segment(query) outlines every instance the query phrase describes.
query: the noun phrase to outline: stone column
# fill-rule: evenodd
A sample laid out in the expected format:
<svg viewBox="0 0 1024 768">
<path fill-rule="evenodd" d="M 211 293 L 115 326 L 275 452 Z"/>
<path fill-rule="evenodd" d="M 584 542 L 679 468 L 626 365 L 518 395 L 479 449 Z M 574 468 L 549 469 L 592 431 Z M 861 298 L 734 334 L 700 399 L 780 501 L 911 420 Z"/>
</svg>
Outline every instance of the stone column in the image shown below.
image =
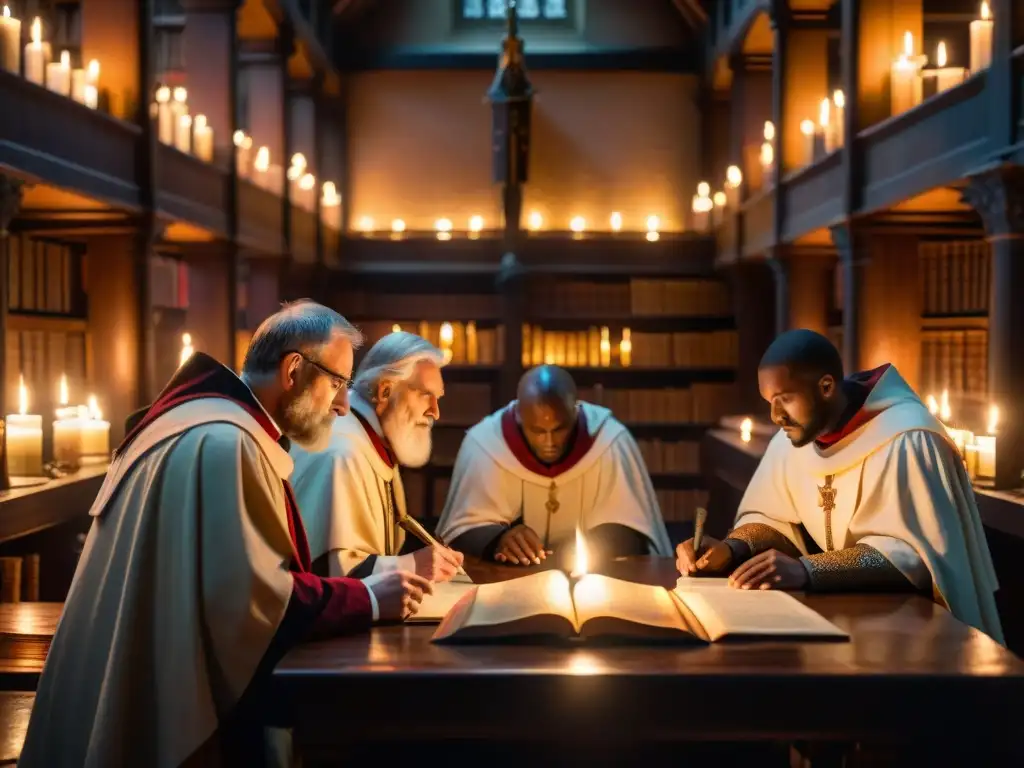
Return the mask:
<svg viewBox="0 0 1024 768">
<path fill-rule="evenodd" d="M 996 453 L 996 488 L 1003 489 L 1020 487 L 1024 465 L 1024 405 L 1021 395 L 1024 384 L 1024 258 L 1024 166 L 997 165 L 971 176 L 963 197 L 981 216 L 992 251 L 988 339 L 988 375 L 990 400 L 1000 408 Z"/>
</svg>

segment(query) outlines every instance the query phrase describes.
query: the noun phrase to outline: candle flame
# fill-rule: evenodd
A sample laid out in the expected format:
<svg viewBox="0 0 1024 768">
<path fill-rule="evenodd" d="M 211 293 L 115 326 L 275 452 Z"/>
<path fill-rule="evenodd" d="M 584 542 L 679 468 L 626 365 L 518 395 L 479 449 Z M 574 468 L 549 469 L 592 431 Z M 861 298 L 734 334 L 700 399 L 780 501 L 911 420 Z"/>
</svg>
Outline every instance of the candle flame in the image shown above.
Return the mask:
<svg viewBox="0 0 1024 768">
<path fill-rule="evenodd" d="M 61 67 L 68 69 L 70 68 L 70 54 L 67 50 L 63 50 L 61 54 L 60 59 L 60 63 Z"/>
<path fill-rule="evenodd" d="M 293 154 L 291 161 L 291 167 L 299 169 L 299 176 L 307 167 L 307 161 L 304 155 L 300 152 Z"/>
<path fill-rule="evenodd" d="M 62 406 L 67 406 L 69 402 L 69 391 L 68 382 L 66 374 L 62 374 L 59 383 L 59 404 Z"/>
<path fill-rule="evenodd" d="M 452 222 L 446 218 L 442 218 L 435 221 L 435 228 L 437 232 L 444 233 L 450 233 L 453 227 Z"/>
<path fill-rule="evenodd" d="M 192 123 L 192 117 L 189 115 L 182 115 L 179 120 L 180 124 L 183 128 L 187 128 L 191 127 Z"/>
<path fill-rule="evenodd" d="M 374 229 L 374 218 L 367 216 L 362 216 L 359 220 L 358 225 L 358 229 L 365 232 L 372 232 Z"/>
<path fill-rule="evenodd" d="M 933 394 L 929 394 L 926 399 L 927 403 L 927 407 L 932 415 L 936 415 L 939 410 L 939 404 Z"/>
<path fill-rule="evenodd" d="M 763 136 L 766 141 L 770 142 L 774 140 L 775 136 L 775 127 L 773 121 L 766 121 L 764 125 Z"/>
<path fill-rule="evenodd" d="M 470 231 L 474 232 L 478 232 L 482 231 L 484 224 L 484 220 L 482 216 L 478 215 L 472 215 L 469 220 L 469 227 Z"/>
<path fill-rule="evenodd" d="M 26 415 L 28 411 L 28 392 L 24 380 L 23 374 L 19 376 L 19 388 L 18 392 L 19 414 Z"/>
<path fill-rule="evenodd" d="M 710 187 L 709 183 L 703 181 L 698 184 L 697 188 L 697 192 L 698 196 L 703 198 L 710 196 Z"/>
<path fill-rule="evenodd" d="M 719 207 L 725 207 L 727 203 L 727 197 L 723 191 L 718 191 L 714 193 L 712 200 L 713 200 L 713 205 Z"/>
<path fill-rule="evenodd" d="M 813 121 L 806 119 L 801 122 L 800 127 L 801 133 L 806 136 L 810 136 L 814 134 L 815 128 Z"/>
<path fill-rule="evenodd" d="M 34 45 L 40 45 L 41 43 L 42 32 L 41 27 L 41 19 L 36 16 L 31 25 L 31 40 Z"/>
<path fill-rule="evenodd" d="M 315 178 L 312 174 L 306 173 L 299 181 L 299 186 L 301 190 L 308 191 L 314 189 L 315 185 Z"/>
<path fill-rule="evenodd" d="M 233 135 L 233 142 L 236 147 L 243 147 L 246 137 L 244 132 L 240 130 L 236 130 Z"/>
<path fill-rule="evenodd" d="M 845 109 L 845 93 L 841 90 L 835 90 L 833 94 L 833 103 L 837 109 Z"/>
<path fill-rule="evenodd" d="M 404 220 L 400 219 L 394 219 L 391 224 L 392 232 L 399 234 L 405 232 L 406 226 Z M 372 227 L 372 220 L 371 222 L 371 229 Z"/>
<path fill-rule="evenodd" d="M 88 63 L 87 74 L 89 79 L 94 82 L 98 79 L 100 72 L 100 65 L 97 59 L 93 59 Z"/>
<path fill-rule="evenodd" d="M 947 51 L 945 41 L 939 41 L 936 54 L 937 64 L 939 68 L 945 67 L 947 62 Z"/>
<path fill-rule="evenodd" d="M 766 141 L 761 144 L 760 161 L 762 166 L 766 168 L 772 165 L 774 161 L 774 150 L 772 144 Z"/>
<path fill-rule="evenodd" d="M 726 175 L 726 180 L 729 185 L 733 187 L 738 187 L 742 182 L 742 173 L 739 167 L 734 165 L 732 165 L 727 168 Z"/>
<path fill-rule="evenodd" d="M 913 34 L 909 30 L 904 32 L 904 56 L 909 57 L 913 56 L 914 50 L 914 41 Z"/>
<path fill-rule="evenodd" d="M 742 420 L 740 427 L 740 437 L 743 442 L 750 442 L 753 425 L 752 418 L 747 417 Z"/>
<path fill-rule="evenodd" d="M 617 212 L 612 212 L 610 219 L 610 224 L 612 231 L 617 232 L 621 230 L 623 221 L 621 213 Z"/>
<path fill-rule="evenodd" d="M 165 86 L 160 86 L 157 90 L 155 96 L 157 103 L 165 103 L 169 101 L 171 92 L 169 87 Z"/>
<path fill-rule="evenodd" d="M 982 20 L 989 20 L 991 16 L 991 12 L 990 7 L 988 2 L 982 1 L 980 8 L 980 15 Z"/>
<path fill-rule="evenodd" d="M 187 101 L 187 89 L 183 87 L 176 87 L 173 91 L 173 97 L 175 101 L 183 103 Z"/>
<path fill-rule="evenodd" d="M 999 419 L 999 408 L 995 405 L 990 405 L 987 426 L 987 431 L 990 435 L 994 435 L 996 433 Z"/>
<path fill-rule="evenodd" d="M 571 572 L 572 576 L 578 578 L 587 574 L 589 566 L 589 559 L 585 540 L 579 527 L 577 525 L 575 536 L 575 541 L 576 545 L 575 552 L 575 565 Z"/>
<path fill-rule="evenodd" d="M 453 328 L 451 323 L 446 322 L 441 325 L 439 335 L 439 340 L 442 347 L 447 347 L 451 345 L 453 341 Z"/>
<path fill-rule="evenodd" d="M 532 211 L 528 218 L 528 226 L 531 231 L 538 231 L 543 225 L 543 217 L 538 211 Z"/>
<path fill-rule="evenodd" d="M 398 333 L 402 330 L 400 325 L 396 323 L 392 325 L 392 333 Z"/>
<path fill-rule="evenodd" d="M 819 107 L 819 116 L 818 120 L 821 127 L 825 128 L 829 127 L 830 119 L 831 101 L 827 98 L 823 98 Z"/>
<path fill-rule="evenodd" d="M 570 227 L 571 231 L 578 233 L 583 232 L 586 226 L 584 218 L 580 216 L 576 216 L 571 219 L 570 223 Z"/>
<path fill-rule="evenodd" d="M 95 395 L 92 394 L 88 396 L 87 405 L 90 419 L 101 420 L 102 418 L 102 412 L 99 407 L 97 399 Z"/>
<path fill-rule="evenodd" d="M 254 162 L 254 166 L 257 171 L 264 172 L 269 171 L 270 157 L 269 149 L 265 146 L 259 148 Z"/>
<path fill-rule="evenodd" d="M 192 336 L 188 333 L 183 333 L 182 338 L 182 347 L 180 355 L 179 366 L 184 365 L 194 353 L 194 349 L 192 343 Z"/>
<path fill-rule="evenodd" d="M 3 17 L 7 18 L 11 18 L 11 13 L 9 7 L 5 4 L 3 7 Z"/>
<path fill-rule="evenodd" d="M 655 215 L 651 215 L 646 219 L 647 228 L 649 232 L 653 232 L 658 230 L 660 226 L 660 218 Z"/>
<path fill-rule="evenodd" d="M 945 422 L 949 421 L 951 417 L 951 410 L 949 400 L 948 390 L 943 390 L 940 401 L 939 415 L 941 420 Z"/>
</svg>

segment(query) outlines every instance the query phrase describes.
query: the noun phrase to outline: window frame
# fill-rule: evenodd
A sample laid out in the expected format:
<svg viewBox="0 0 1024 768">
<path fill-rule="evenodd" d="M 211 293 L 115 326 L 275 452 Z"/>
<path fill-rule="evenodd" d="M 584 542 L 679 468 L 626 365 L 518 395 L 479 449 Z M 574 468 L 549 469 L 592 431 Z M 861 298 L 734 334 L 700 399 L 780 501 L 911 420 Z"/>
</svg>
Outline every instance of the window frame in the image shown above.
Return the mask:
<svg viewBox="0 0 1024 768">
<path fill-rule="evenodd" d="M 506 17 L 498 19 L 487 17 L 479 19 L 465 17 L 463 12 L 464 8 L 464 0 L 453 0 L 452 5 L 453 28 L 458 31 L 504 29 L 506 25 Z M 542 17 L 534 19 L 519 17 L 518 22 L 521 27 L 530 28 L 563 29 L 576 29 L 578 16 L 577 0 L 565 0 L 566 14 L 564 18 L 554 19 Z M 486 7 L 488 0 L 482 0 Z M 545 0 L 538 0 L 542 5 Z"/>
</svg>

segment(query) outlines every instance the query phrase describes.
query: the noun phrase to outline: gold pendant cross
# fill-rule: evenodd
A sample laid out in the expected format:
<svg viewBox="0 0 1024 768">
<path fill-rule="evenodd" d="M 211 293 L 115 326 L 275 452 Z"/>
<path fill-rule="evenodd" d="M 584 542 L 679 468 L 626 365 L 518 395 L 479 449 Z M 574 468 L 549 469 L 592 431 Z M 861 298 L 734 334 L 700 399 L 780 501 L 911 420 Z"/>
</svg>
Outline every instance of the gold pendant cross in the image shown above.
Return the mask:
<svg viewBox="0 0 1024 768">
<path fill-rule="evenodd" d="M 557 488 L 555 483 L 553 480 L 549 488 L 549 495 L 545 507 L 549 515 L 557 512 L 560 507 L 560 503 L 557 499 Z"/>
<path fill-rule="evenodd" d="M 835 500 L 837 493 L 837 489 L 832 486 L 834 475 L 829 475 L 825 477 L 825 486 L 818 486 L 819 496 L 818 506 L 822 508 L 825 516 L 826 548 L 828 552 L 833 550 L 833 543 L 831 525 L 831 517 L 832 513 L 835 508 Z"/>
</svg>

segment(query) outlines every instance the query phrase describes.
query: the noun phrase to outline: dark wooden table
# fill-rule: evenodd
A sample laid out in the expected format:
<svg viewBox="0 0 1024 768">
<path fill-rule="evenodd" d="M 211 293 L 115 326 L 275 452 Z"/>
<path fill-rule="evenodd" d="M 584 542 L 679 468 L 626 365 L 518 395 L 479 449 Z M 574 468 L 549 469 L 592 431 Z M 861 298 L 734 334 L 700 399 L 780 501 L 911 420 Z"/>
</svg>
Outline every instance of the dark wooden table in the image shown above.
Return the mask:
<svg viewBox="0 0 1024 768">
<path fill-rule="evenodd" d="M 273 696 L 290 715 L 296 747 L 306 758 L 338 757 L 365 743 L 389 744 L 466 739 L 518 742 L 529 754 L 548 743 L 601 745 L 606 755 L 630 745 L 687 741 L 783 740 L 787 741 L 905 743 L 959 735 L 977 757 L 977 749 L 1019 740 L 1019 717 L 1024 705 L 1024 663 L 983 634 L 958 622 L 946 611 L 922 597 L 891 595 L 799 596 L 807 604 L 852 634 L 850 642 L 736 642 L 691 648 L 488 645 L 449 647 L 430 644 L 434 626 L 389 626 L 374 628 L 369 634 L 303 645 L 290 652 L 273 673 Z M 644 558 L 610 563 L 603 571 L 613 576 L 651 584 L 674 585 L 677 575 L 670 559 Z M 469 562 L 466 567 L 477 583 L 523 575 L 525 569 Z"/>
</svg>

